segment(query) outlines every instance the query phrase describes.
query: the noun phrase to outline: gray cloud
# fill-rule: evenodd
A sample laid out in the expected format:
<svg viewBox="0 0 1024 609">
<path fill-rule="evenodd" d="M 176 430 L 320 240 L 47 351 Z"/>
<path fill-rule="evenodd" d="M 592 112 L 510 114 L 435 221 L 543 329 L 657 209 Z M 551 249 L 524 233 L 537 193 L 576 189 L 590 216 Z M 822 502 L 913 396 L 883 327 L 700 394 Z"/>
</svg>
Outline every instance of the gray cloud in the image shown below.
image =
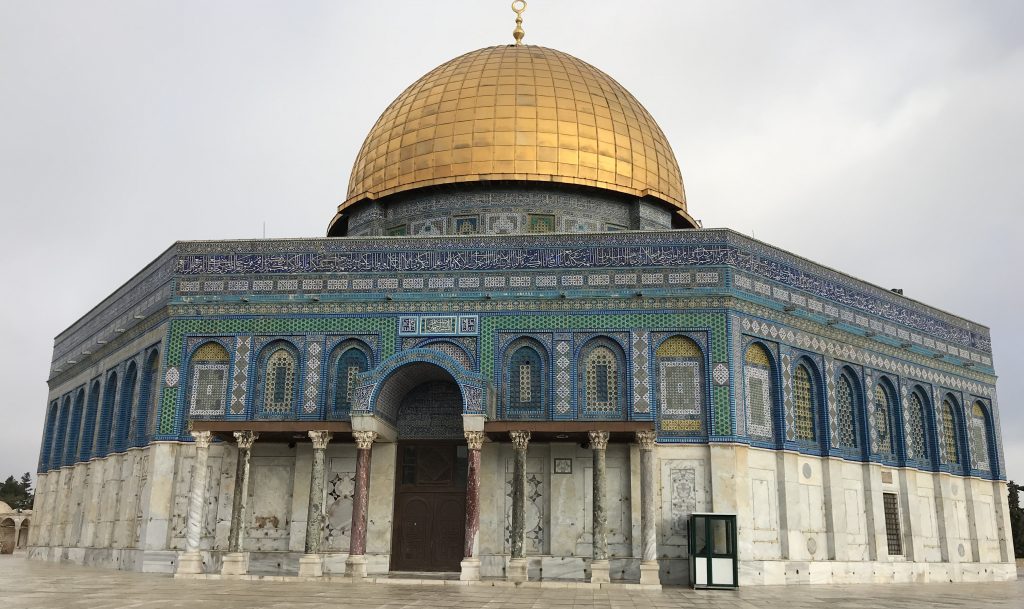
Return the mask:
<svg viewBox="0 0 1024 609">
<path fill-rule="evenodd" d="M 54 336 L 177 239 L 257 237 L 266 221 L 268 237 L 322 235 L 337 203 L 344 198 L 351 163 L 367 131 L 392 98 L 431 67 L 466 51 L 511 40 L 512 15 L 507 2 L 465 0 L 440 3 L 405 2 L 0 2 L 0 237 L 8 248 L 1 335 L 0 381 L 7 391 L 0 405 L 0 474 L 35 469 L 46 396 L 45 378 Z M 992 327 L 1009 475 L 1024 480 L 1024 360 L 1019 261 L 1024 260 L 1020 202 L 1024 131 L 1024 5 L 1018 2 L 635 2 L 532 2 L 525 16 L 526 42 L 559 48 L 598 66 L 624 84 L 650 109 L 673 143 L 686 180 L 691 212 L 708 226 L 728 226 L 884 287 L 903 287 L 909 296 Z"/>
</svg>

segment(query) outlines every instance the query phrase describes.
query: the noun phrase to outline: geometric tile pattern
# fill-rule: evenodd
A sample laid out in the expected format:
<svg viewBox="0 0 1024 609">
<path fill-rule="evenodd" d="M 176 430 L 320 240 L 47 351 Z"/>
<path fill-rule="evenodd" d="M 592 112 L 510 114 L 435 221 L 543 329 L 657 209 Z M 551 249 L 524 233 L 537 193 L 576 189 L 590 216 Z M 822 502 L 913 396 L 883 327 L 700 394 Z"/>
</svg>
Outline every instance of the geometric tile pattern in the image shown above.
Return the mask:
<svg viewBox="0 0 1024 609">
<path fill-rule="evenodd" d="M 245 412 L 246 396 L 249 364 L 252 336 L 239 336 L 236 338 L 235 369 L 231 398 L 231 405 L 230 409 L 232 414 L 241 414 Z"/>
<path fill-rule="evenodd" d="M 318 406 L 319 391 L 322 371 L 323 336 L 309 336 L 307 340 L 305 385 L 303 410 L 304 414 L 312 414 L 317 412 Z"/>
<path fill-rule="evenodd" d="M 838 438 L 836 395 L 835 367 L 833 358 L 826 356 L 824 359 L 825 381 L 826 387 L 826 398 L 828 410 L 828 424 L 830 444 L 834 446 L 837 445 Z"/>
<path fill-rule="evenodd" d="M 571 334 L 555 334 L 555 363 L 554 367 L 555 391 L 555 412 L 562 415 L 568 414 L 571 410 L 570 400 L 571 396 Z"/>
<path fill-rule="evenodd" d="M 633 372 L 633 409 L 635 413 L 647 414 L 650 410 L 649 332 L 645 331 L 632 331 L 631 336 Z"/>
<path fill-rule="evenodd" d="M 796 418 L 794 406 L 793 383 L 793 374 L 791 366 L 791 356 L 787 353 L 783 353 L 781 358 L 783 393 L 783 403 L 785 415 L 785 436 L 787 441 L 794 441 L 796 438 L 795 426 L 796 422 Z"/>
<path fill-rule="evenodd" d="M 869 447 L 871 454 L 879 454 L 879 445 L 877 431 L 875 395 L 875 381 L 872 371 L 869 370 L 865 372 L 865 404 L 866 406 Z"/>
</svg>

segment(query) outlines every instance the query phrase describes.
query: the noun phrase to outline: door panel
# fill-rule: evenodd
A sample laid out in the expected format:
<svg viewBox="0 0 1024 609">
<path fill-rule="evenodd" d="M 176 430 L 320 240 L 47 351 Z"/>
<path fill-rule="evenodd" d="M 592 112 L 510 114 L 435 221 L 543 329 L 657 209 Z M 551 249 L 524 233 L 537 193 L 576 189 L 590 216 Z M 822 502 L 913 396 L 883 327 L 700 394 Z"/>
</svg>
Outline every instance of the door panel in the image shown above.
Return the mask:
<svg viewBox="0 0 1024 609">
<path fill-rule="evenodd" d="M 465 448 L 451 443 L 417 443 L 399 445 L 397 466 L 394 525 L 391 570 L 396 571 L 458 571 L 463 552 L 465 529 L 465 477 L 458 475 L 458 468 L 465 468 Z"/>
</svg>

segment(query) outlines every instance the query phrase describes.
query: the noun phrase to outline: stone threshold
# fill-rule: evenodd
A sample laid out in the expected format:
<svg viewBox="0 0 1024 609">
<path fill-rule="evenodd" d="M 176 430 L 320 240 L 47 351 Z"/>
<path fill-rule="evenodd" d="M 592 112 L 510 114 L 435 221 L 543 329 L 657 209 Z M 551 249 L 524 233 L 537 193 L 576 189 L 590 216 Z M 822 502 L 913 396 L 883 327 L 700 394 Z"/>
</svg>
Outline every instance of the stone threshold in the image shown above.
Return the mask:
<svg viewBox="0 0 1024 609">
<path fill-rule="evenodd" d="M 318 577 L 291 575 L 268 575 L 250 574 L 235 576 L 224 576 L 220 574 L 175 574 L 173 578 L 180 579 L 261 581 L 272 582 L 313 582 L 351 584 L 359 583 L 403 585 L 464 586 L 513 588 L 570 589 L 662 591 L 663 585 L 631 583 L 629 582 L 595 583 L 573 580 L 541 580 L 521 582 L 513 582 L 498 578 L 484 578 L 478 581 L 465 581 L 458 579 L 458 574 L 408 573 L 410 574 L 385 574 L 356 579 L 343 575 L 326 575 Z"/>
</svg>

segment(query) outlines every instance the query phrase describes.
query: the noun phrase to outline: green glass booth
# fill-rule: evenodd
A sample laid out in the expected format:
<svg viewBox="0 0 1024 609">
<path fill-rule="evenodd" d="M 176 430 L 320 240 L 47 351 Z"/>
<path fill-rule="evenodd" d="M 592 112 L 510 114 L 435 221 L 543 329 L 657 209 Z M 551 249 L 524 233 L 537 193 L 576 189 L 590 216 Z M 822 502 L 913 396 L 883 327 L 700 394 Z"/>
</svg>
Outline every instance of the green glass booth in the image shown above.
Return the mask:
<svg viewBox="0 0 1024 609">
<path fill-rule="evenodd" d="M 693 513 L 689 521 L 689 564 L 691 588 L 738 588 L 738 566 L 736 525 L 736 515 L 715 513 Z"/>
</svg>

